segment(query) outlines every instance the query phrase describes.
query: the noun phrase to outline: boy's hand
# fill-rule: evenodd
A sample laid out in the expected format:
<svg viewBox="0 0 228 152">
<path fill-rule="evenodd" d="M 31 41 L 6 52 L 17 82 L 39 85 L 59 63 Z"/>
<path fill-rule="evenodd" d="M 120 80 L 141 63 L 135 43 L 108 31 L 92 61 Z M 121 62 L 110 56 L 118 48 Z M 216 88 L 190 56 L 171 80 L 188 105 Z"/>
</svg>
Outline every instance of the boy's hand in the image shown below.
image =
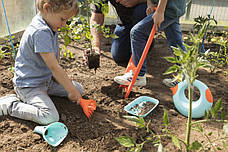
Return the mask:
<svg viewBox="0 0 228 152">
<path fill-rule="evenodd" d="M 78 90 L 72 93 L 68 93 L 68 97 L 70 101 L 71 100 L 73 102 L 77 102 L 75 103 L 80 104 L 80 101 L 81 95 Z"/>
</svg>

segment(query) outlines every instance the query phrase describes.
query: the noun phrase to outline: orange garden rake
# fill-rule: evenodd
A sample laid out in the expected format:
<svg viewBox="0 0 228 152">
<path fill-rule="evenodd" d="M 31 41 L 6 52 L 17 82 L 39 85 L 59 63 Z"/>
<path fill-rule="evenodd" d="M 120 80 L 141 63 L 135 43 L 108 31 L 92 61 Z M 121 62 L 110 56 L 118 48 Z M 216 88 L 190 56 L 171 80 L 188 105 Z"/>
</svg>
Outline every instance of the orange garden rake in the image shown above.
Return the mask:
<svg viewBox="0 0 228 152">
<path fill-rule="evenodd" d="M 88 118 L 90 118 L 92 115 L 94 111 L 95 109 L 96 111 L 96 101 L 89 99 L 91 100 L 85 100 L 87 99 L 80 98 L 80 106 L 82 107 L 83 111 Z"/>
<path fill-rule="evenodd" d="M 126 70 L 125 73 L 129 72 L 131 69 L 133 72 L 133 76 L 131 81 L 128 86 L 124 85 L 120 85 L 120 87 L 123 87 L 125 89 L 126 93 L 124 98 L 128 98 L 128 97 L 135 82 L 137 78 L 143 64 L 149 49 L 155 34 L 155 26 L 154 24 L 152 30 L 150 34 L 147 42 L 142 55 L 138 64 L 137 67 L 136 67 L 133 62 L 133 58 L 132 55 L 130 59 Z"/>
</svg>

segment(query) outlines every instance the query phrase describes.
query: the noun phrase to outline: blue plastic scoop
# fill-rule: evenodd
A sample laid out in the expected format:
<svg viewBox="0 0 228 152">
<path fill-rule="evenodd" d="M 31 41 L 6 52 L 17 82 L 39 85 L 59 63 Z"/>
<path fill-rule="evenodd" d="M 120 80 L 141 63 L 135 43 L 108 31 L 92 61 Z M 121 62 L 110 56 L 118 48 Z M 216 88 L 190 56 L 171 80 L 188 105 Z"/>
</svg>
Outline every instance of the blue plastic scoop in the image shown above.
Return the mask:
<svg viewBox="0 0 228 152">
<path fill-rule="evenodd" d="M 148 115 L 148 114 L 153 111 L 152 110 L 156 108 L 156 107 L 159 103 L 159 101 L 157 99 L 146 96 L 143 96 L 139 97 L 134 100 L 124 107 L 124 110 L 133 115 L 138 116 L 144 117 Z M 144 109 L 148 109 L 146 111 L 142 110 Z M 150 106 L 151 107 L 146 107 L 146 106 Z M 152 102 L 150 103 L 147 102 Z"/>
<path fill-rule="evenodd" d="M 68 134 L 68 130 L 66 126 L 62 123 L 58 122 L 54 122 L 56 123 L 53 123 L 47 126 L 37 126 L 34 128 L 34 132 L 42 135 L 45 140 L 49 144 L 55 147 L 56 146 L 58 146 L 64 139 L 67 135 Z"/>
</svg>

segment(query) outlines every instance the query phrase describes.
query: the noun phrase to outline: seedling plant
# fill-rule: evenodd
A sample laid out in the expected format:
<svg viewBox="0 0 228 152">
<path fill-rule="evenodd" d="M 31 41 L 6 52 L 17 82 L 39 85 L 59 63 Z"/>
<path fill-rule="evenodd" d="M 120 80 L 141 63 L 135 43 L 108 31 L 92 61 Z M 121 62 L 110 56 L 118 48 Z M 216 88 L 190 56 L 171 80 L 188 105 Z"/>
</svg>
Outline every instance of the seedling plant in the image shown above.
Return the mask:
<svg viewBox="0 0 228 152">
<path fill-rule="evenodd" d="M 218 100 L 216 104 L 215 103 L 215 108 L 211 108 L 210 112 L 206 112 L 206 119 L 200 121 L 192 122 L 192 107 L 194 87 L 193 84 L 195 80 L 198 76 L 197 74 L 197 70 L 204 67 L 206 68 L 211 67 L 210 61 L 206 60 L 204 56 L 200 56 L 200 47 L 201 41 L 203 36 L 206 31 L 206 24 L 204 24 L 202 28 L 197 35 L 190 34 L 190 40 L 192 45 L 185 44 L 186 52 L 181 49 L 182 48 L 177 48 L 173 47 L 173 52 L 174 50 L 175 57 L 166 57 L 165 59 L 170 62 L 175 64 L 169 68 L 164 74 L 168 74 L 177 73 L 176 78 L 184 78 L 187 82 L 189 106 L 187 126 L 186 129 L 186 139 L 184 140 L 179 138 L 171 133 L 168 128 L 169 124 L 167 111 L 165 109 L 164 112 L 163 120 L 165 128 L 163 129 L 164 135 L 170 137 L 175 146 L 182 150 L 180 142 L 184 144 L 186 152 L 193 150 L 203 150 L 212 148 L 214 150 L 218 150 L 222 148 L 216 147 L 212 144 L 222 139 L 223 146 L 226 150 L 227 148 L 225 143 L 225 139 L 227 139 L 227 134 L 223 136 L 218 135 L 217 138 L 212 140 L 209 138 L 213 133 L 204 134 L 203 127 L 199 124 L 204 122 L 213 121 L 225 123 L 228 123 L 228 120 L 214 120 L 220 115 L 217 113 L 221 112 L 221 119 L 225 119 L 225 115 L 222 111 L 221 104 L 221 100 Z M 145 139 L 145 141 L 140 144 L 136 144 L 128 135 L 115 139 L 121 144 L 129 148 L 129 151 L 140 151 L 145 142 L 152 138 Z M 209 140 L 206 145 L 202 145 L 199 141 L 190 142 L 191 133 L 191 129 L 198 131 Z M 134 118 L 133 121 L 144 122 L 141 118 L 137 118 L 139 119 Z M 155 135 L 151 132 L 152 137 L 159 137 L 158 140 L 161 136 Z M 225 124 L 224 127 L 227 133 L 227 125 Z M 129 144 L 123 144 L 123 142 L 132 142 Z M 161 146 L 158 147 L 161 148 Z"/>
<path fill-rule="evenodd" d="M 214 43 L 219 45 L 219 49 L 218 51 L 210 50 L 209 50 L 204 54 L 209 61 L 210 61 L 213 66 L 210 69 L 212 74 L 216 69 L 221 68 L 222 68 L 226 65 L 228 65 L 228 56 L 227 52 L 228 44 L 228 38 L 227 36 L 228 32 L 223 32 L 225 33 L 224 36 L 215 37 L 210 41 L 214 42 Z"/>
<path fill-rule="evenodd" d="M 108 38 L 110 37 L 115 39 L 115 35 L 111 33 L 109 28 L 104 25 L 100 26 L 101 25 L 95 25 L 91 26 L 90 23 L 90 19 L 91 13 L 90 4 L 96 4 L 102 1 L 98 0 L 84 0 L 86 1 L 79 2 L 80 11 L 81 11 L 79 15 L 76 17 L 72 18 L 67 26 L 60 29 L 60 31 L 64 33 L 63 36 L 65 47 L 66 48 L 72 41 L 76 41 L 79 44 L 83 44 L 83 45 L 85 49 L 85 54 L 88 58 L 88 67 L 91 69 L 95 69 L 95 72 L 98 67 L 99 67 L 100 63 L 100 52 L 95 52 L 93 49 L 92 51 L 93 45 L 92 43 L 93 39 L 90 28 L 95 28 L 102 33 L 104 37 Z M 109 6 L 105 4 L 102 4 L 102 13 L 106 16 L 109 10 Z"/>
<path fill-rule="evenodd" d="M 164 109 L 163 120 L 163 125 L 162 134 L 156 134 L 150 129 L 151 121 L 150 119 L 147 123 L 142 117 L 130 116 L 125 116 L 123 117 L 135 123 L 137 127 L 137 130 L 141 129 L 145 131 L 146 137 L 136 137 L 136 139 L 132 137 L 127 134 L 126 135 L 115 138 L 121 145 L 125 147 L 127 152 L 139 152 L 143 150 L 143 146 L 147 143 L 153 144 L 157 149 L 158 152 L 163 152 L 167 150 L 162 146 L 163 139 L 171 139 L 172 143 L 181 151 L 187 150 L 186 151 L 213 151 L 228 150 L 226 142 L 228 138 L 228 121 L 224 120 L 225 116 L 225 111 L 222 105 L 222 100 L 221 98 L 216 102 L 215 106 L 205 113 L 204 119 L 192 122 L 191 127 L 192 129 L 202 135 L 202 139 L 193 141 L 188 147 L 186 142 L 170 131 L 171 123 L 169 120 L 168 114 L 166 109 Z M 205 123 L 224 123 L 223 130 L 222 132 L 216 131 L 218 132 L 205 132 L 202 124 Z M 139 138 L 141 142 L 139 143 L 136 142 Z M 184 145 L 185 149 L 181 146 Z"/>
<path fill-rule="evenodd" d="M 13 50 L 13 48 L 11 42 L 10 37 L 2 38 L 0 36 L 0 40 L 1 38 L 4 42 L 4 44 L 1 44 L 0 47 L 0 59 L 9 58 L 10 62 L 11 62 L 11 66 L 9 67 L 9 71 L 13 72 L 13 70 L 15 59 L 16 54 L 18 51 L 20 39 L 18 38 L 16 41 L 15 36 L 12 36 L 14 48 L 15 49 L 15 53 Z"/>
<path fill-rule="evenodd" d="M 207 24 L 204 24 L 202 28 L 196 36 L 191 35 L 191 39 L 192 45 L 185 45 L 187 52 L 183 51 L 181 48 L 177 48 L 173 47 L 174 53 L 176 57 L 166 57 L 166 60 L 172 63 L 174 63 L 174 65 L 169 68 L 165 73 L 165 74 L 169 74 L 173 73 L 178 72 L 178 76 L 176 77 L 184 77 L 187 82 L 188 86 L 188 94 L 189 104 L 188 119 L 186 133 L 186 137 L 185 141 L 186 151 L 188 151 L 191 149 L 190 138 L 192 126 L 192 110 L 193 94 L 194 88 L 193 84 L 196 78 L 198 77 L 197 72 L 198 69 L 204 67 L 211 67 L 211 63 L 202 56 L 199 56 L 200 50 L 200 44 L 203 36 L 206 31 Z"/>
</svg>

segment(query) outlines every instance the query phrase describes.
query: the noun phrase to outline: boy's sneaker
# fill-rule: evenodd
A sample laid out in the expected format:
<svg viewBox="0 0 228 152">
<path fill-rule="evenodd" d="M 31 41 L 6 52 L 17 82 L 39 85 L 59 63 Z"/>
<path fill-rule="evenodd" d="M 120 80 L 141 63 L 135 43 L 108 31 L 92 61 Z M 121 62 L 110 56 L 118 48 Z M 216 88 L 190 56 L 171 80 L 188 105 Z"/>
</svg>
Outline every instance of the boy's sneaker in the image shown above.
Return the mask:
<svg viewBox="0 0 228 152">
<path fill-rule="evenodd" d="M 132 71 L 129 72 L 124 74 L 125 75 L 120 76 L 116 76 L 114 79 L 115 82 L 122 85 L 129 85 L 133 77 Z M 138 76 L 134 84 L 136 86 L 146 86 L 146 77 L 145 75 L 143 76 Z"/>
<path fill-rule="evenodd" d="M 16 94 L 11 94 L 0 98 L 0 116 L 4 115 L 8 115 L 8 110 L 10 106 L 11 106 L 13 102 L 17 101 L 21 101 L 16 97 Z"/>
</svg>

